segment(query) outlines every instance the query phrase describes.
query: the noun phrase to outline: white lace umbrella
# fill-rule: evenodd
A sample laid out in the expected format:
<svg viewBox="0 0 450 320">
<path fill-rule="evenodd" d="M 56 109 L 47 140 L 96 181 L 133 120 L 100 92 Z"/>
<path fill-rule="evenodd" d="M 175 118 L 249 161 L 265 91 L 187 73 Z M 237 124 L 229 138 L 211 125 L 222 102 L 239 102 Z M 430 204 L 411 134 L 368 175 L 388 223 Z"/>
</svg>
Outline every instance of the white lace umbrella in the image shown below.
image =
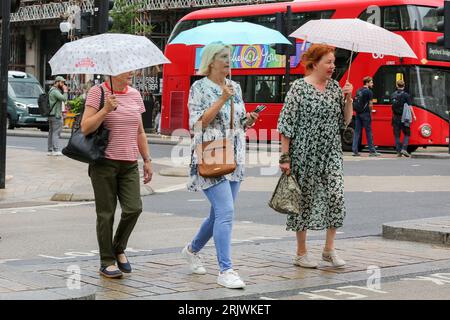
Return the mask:
<svg viewBox="0 0 450 320">
<path fill-rule="evenodd" d="M 373 24 L 357 19 L 322 19 L 320 20 L 311 20 L 293 32 L 290 36 L 304 40 L 313 43 L 324 43 L 336 47 L 349 50 L 358 52 L 375 53 L 400 57 L 418 58 L 406 41 L 401 36 Z M 350 74 L 350 67 L 348 74 Z"/>
<path fill-rule="evenodd" d="M 114 76 L 126 72 L 161 64 L 170 63 L 157 46 L 146 37 L 124 34 L 105 33 L 100 35 L 92 36 L 64 44 L 49 61 L 52 71 L 52 75 L 61 74 L 101 74 Z"/>
</svg>

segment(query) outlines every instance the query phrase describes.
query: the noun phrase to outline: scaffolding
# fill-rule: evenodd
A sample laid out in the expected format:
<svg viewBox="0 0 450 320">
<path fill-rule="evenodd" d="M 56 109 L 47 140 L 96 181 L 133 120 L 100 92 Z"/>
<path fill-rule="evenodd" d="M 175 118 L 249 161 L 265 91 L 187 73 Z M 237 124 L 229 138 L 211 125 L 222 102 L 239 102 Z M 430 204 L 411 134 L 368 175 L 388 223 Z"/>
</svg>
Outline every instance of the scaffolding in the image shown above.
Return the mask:
<svg viewBox="0 0 450 320">
<path fill-rule="evenodd" d="M 80 7 L 82 11 L 93 12 L 94 4 L 94 0 L 77 0 L 61 1 L 57 2 L 51 1 L 22 0 L 22 5 L 19 10 L 11 15 L 11 22 L 20 22 L 41 20 L 56 19 L 64 17 L 68 12 L 70 7 L 75 5 Z M 127 0 L 128 4 L 136 5 L 144 11 L 159 11 L 179 9 L 187 9 L 209 7 L 225 6 L 268 3 L 277 2 L 277 0 Z"/>
</svg>

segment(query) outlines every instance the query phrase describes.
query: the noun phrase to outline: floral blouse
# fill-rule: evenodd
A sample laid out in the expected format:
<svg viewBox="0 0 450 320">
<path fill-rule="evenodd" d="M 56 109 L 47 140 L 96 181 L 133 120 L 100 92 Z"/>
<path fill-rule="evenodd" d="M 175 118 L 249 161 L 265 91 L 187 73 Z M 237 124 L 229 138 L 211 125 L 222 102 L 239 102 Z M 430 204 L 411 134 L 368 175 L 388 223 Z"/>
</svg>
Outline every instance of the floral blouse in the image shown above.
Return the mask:
<svg viewBox="0 0 450 320">
<path fill-rule="evenodd" d="M 247 119 L 246 118 L 246 112 L 242 96 L 242 91 L 239 84 L 233 81 L 226 79 L 227 83 L 231 82 L 235 93 L 234 98 L 234 130 L 230 131 L 230 119 L 231 99 L 229 99 L 209 125 L 202 131 L 200 126 L 194 127 L 207 109 L 221 97 L 222 91 L 221 87 L 206 77 L 205 77 L 193 83 L 190 90 L 188 103 L 189 115 L 189 128 L 194 131 L 194 137 L 191 143 L 191 153 L 190 176 L 187 187 L 189 191 L 193 191 L 204 190 L 221 182 L 226 179 L 230 181 L 242 181 L 244 176 L 244 169 L 246 146 L 245 132 Z M 234 145 L 235 158 L 237 165 L 235 171 L 225 176 L 213 178 L 204 178 L 198 174 L 198 159 L 195 149 L 197 144 L 208 141 L 226 138 L 227 137 L 233 139 Z"/>
</svg>

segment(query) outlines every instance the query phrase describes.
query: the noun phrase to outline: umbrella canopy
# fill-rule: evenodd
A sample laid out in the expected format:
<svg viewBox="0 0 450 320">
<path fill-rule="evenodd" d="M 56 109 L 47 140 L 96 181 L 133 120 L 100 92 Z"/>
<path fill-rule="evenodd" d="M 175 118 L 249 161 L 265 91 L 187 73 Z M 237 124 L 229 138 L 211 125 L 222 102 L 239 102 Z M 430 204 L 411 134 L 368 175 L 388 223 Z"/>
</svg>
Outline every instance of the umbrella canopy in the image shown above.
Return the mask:
<svg viewBox="0 0 450 320">
<path fill-rule="evenodd" d="M 276 30 L 265 27 L 260 25 L 247 22 L 213 22 L 187 30 L 182 32 L 170 42 L 170 44 L 205 45 L 215 41 L 219 41 L 225 44 L 277 44 L 292 44 L 289 40 Z"/>
<path fill-rule="evenodd" d="M 49 61 L 52 71 L 52 75 L 59 74 L 101 74 L 114 76 L 126 72 L 166 63 L 171 63 L 163 54 L 160 49 L 147 38 L 143 36 L 139 36 L 124 34 L 105 33 L 100 35 L 92 36 L 64 44 Z"/>
<path fill-rule="evenodd" d="M 400 57 L 418 58 L 406 41 L 401 36 L 373 24 L 357 19 L 322 19 L 320 20 L 311 20 L 292 33 L 290 36 L 304 40 L 313 43 L 325 43 L 332 46 L 358 52 L 375 53 Z"/>
</svg>

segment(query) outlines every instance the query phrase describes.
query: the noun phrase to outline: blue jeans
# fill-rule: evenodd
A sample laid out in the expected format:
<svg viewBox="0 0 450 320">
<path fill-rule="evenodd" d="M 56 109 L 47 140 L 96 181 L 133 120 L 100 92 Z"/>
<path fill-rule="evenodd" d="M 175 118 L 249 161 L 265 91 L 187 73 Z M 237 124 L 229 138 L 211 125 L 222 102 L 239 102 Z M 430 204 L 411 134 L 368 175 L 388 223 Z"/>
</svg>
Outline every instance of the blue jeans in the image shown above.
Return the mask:
<svg viewBox="0 0 450 320">
<path fill-rule="evenodd" d="M 370 153 L 375 153 L 376 151 L 373 143 L 372 128 L 371 121 L 372 123 L 371 114 L 368 112 L 364 112 L 366 113 L 356 114 L 355 119 L 355 130 L 353 140 L 352 150 L 355 154 L 359 152 L 358 150 L 362 133 L 362 128 L 364 128 L 366 133 L 366 137 Z"/>
<path fill-rule="evenodd" d="M 232 227 L 234 215 L 234 202 L 239 191 L 240 183 L 226 180 L 203 191 L 211 204 L 210 214 L 203 222 L 197 234 L 194 238 L 191 244 L 191 248 L 192 252 L 198 252 L 204 247 L 211 237 L 213 236 L 217 255 L 217 258 L 221 272 L 225 271 L 232 268 L 231 255 L 231 241 Z"/>
<path fill-rule="evenodd" d="M 401 121 L 401 117 L 399 116 L 394 116 L 392 119 L 392 123 L 394 135 L 396 146 L 396 151 L 399 153 L 402 149 L 406 151 L 408 146 L 410 135 L 410 127 L 405 126 Z M 404 139 L 402 144 L 400 140 L 400 135 L 403 131 Z"/>
</svg>

